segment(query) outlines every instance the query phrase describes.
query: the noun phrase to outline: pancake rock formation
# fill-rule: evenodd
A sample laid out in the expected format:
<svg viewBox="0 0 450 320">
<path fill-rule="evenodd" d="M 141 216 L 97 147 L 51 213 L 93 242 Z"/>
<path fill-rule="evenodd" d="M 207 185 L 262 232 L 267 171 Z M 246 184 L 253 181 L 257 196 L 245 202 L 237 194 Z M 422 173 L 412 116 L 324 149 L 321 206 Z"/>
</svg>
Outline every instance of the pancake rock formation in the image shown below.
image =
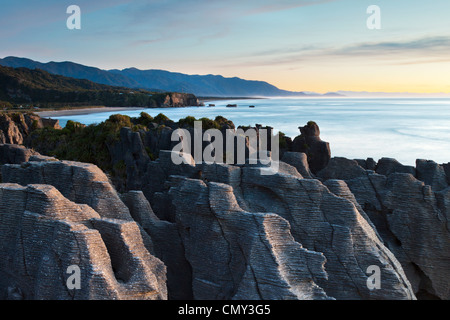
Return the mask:
<svg viewBox="0 0 450 320">
<path fill-rule="evenodd" d="M 123 128 L 111 150 L 112 158 L 125 163 L 127 179 L 118 192 L 107 175 L 95 165 L 55 159 L 17 145 L 0 145 L 1 180 L 0 193 L 0 299 L 227 299 L 251 300 L 312 299 L 330 300 L 403 299 L 449 299 L 450 229 L 450 165 L 418 160 L 415 167 L 405 166 L 391 158 L 358 160 L 332 158 L 328 143 L 320 140 L 318 126 L 311 122 L 283 153 L 277 171 L 264 164 L 243 164 L 195 163 L 190 153 L 182 154 L 186 161 L 178 166 L 173 163 L 168 132 L 153 141 L 149 135 Z M 78 266 L 81 271 L 80 289 L 70 289 L 68 267 Z M 145 149 L 149 138 L 159 153 L 153 160 Z"/>
</svg>

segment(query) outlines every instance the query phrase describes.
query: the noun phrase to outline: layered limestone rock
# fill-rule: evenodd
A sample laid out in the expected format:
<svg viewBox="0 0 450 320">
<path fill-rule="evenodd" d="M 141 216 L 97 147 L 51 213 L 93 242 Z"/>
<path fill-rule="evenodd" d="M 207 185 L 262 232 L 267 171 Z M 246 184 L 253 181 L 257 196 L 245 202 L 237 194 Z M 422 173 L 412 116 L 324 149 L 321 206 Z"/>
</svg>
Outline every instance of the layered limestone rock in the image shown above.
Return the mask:
<svg viewBox="0 0 450 320">
<path fill-rule="evenodd" d="M 1 115 L 0 118 L 0 143 L 5 144 L 5 143 L 10 144 L 22 144 L 23 142 L 23 137 L 19 129 L 13 120 L 7 115 Z"/>
<path fill-rule="evenodd" d="M 68 200 L 54 187 L 46 185 L 35 185 L 21 186 L 17 184 L 0 184 L 0 299 L 84 300 L 91 299 L 167 299 L 165 267 L 160 260 L 152 256 L 145 247 L 136 223 L 129 221 L 103 218 L 89 206 L 76 204 Z M 80 276 L 77 280 L 71 276 Z"/>
<path fill-rule="evenodd" d="M 416 168 L 402 165 L 396 161 L 384 157 L 376 167 L 376 172 L 369 170 L 365 170 L 352 160 L 333 158 L 329 166 L 317 175 L 323 179 L 340 179 L 344 180 L 360 205 L 368 215 L 386 244 L 401 263 L 417 295 L 421 298 L 433 298 L 450 299 L 449 269 L 450 253 L 450 190 L 444 167 L 431 161 L 418 160 Z"/>
<path fill-rule="evenodd" d="M 36 184 L 42 184 L 51 185 L 58 189 L 64 197 L 76 203 L 89 205 L 92 208 L 103 218 L 119 219 L 129 221 L 134 221 L 127 206 L 121 200 L 119 195 L 110 182 L 107 176 L 96 166 L 92 164 L 68 161 L 60 161 L 54 158 L 45 157 L 38 155 L 30 157 L 30 160 L 36 160 L 20 164 L 9 164 L 3 165 L 1 169 L 2 175 L 2 182 L 9 183 L 17 183 L 21 185 Z M 153 243 L 147 233 L 138 225 L 141 235 L 148 250 L 153 254 Z"/>
<path fill-rule="evenodd" d="M 126 172 L 125 171 L 126 179 L 121 178 L 116 180 L 114 184 L 122 190 L 140 190 L 141 186 L 141 177 L 145 173 L 147 166 L 150 161 L 150 158 L 144 146 L 141 135 L 141 132 L 135 132 L 128 128 L 125 127 L 120 130 L 120 140 L 112 144 L 108 148 L 111 156 L 111 160 L 115 167 L 119 162 L 124 165 Z M 151 134 L 142 133 L 143 136 Z"/>
<path fill-rule="evenodd" d="M 300 179 L 289 175 L 279 174 L 272 176 L 261 176 L 258 170 L 254 168 L 243 168 L 241 187 L 247 205 L 254 211 L 266 211 L 275 212 L 290 222 L 293 237 L 306 248 L 323 253 L 327 260 L 325 267 L 328 274 L 328 280 L 317 282 L 327 294 L 337 299 L 409 299 L 414 298 L 410 285 L 398 261 L 389 250 L 385 247 L 375 231 L 360 212 L 353 202 L 347 198 L 334 194 L 318 180 Z M 367 271 L 370 266 L 380 266 L 383 280 L 383 287 L 379 290 L 369 290 L 367 286 Z M 339 193 L 348 192 L 344 190 Z"/>
<path fill-rule="evenodd" d="M 276 214 L 252 213 L 242 210 L 236 202 L 232 187 L 224 184 L 212 183 L 206 184 L 201 180 L 181 179 L 178 186 L 172 188 L 171 192 L 176 208 L 177 222 L 186 252 L 186 257 L 192 268 L 192 286 L 195 299 L 236 299 L 255 300 L 264 299 L 268 300 L 289 299 L 328 299 L 327 295 L 314 281 L 319 278 L 327 278 L 323 266 L 325 258 L 322 254 L 307 250 L 294 240 L 289 231 L 289 223 Z"/>
<path fill-rule="evenodd" d="M 0 144 L 0 165 L 5 164 L 20 164 L 29 161 L 32 156 L 38 156 L 38 153 L 19 145 L 9 144 Z"/>
<path fill-rule="evenodd" d="M 201 104 L 195 95 L 191 94 L 183 93 L 169 93 L 171 94 L 167 94 L 165 99 L 161 106 L 162 107 L 177 107 L 196 106 L 200 106 Z"/>
<path fill-rule="evenodd" d="M 90 164 L 52 159 L 43 159 L 46 161 L 30 161 L 21 165 L 13 164 L 7 164 L 2 166 L 2 176 L 3 182 L 16 183 L 23 185 L 34 184 L 45 184 L 54 186 L 67 198 L 76 203 L 87 204 L 99 213 L 103 217 L 108 218 L 121 219 L 133 221 L 128 209 L 121 201 L 118 194 L 109 181 L 107 177 L 97 166 Z"/>
<path fill-rule="evenodd" d="M 269 290 L 266 297 L 317 298 L 317 291 L 322 293 L 318 296 L 340 299 L 415 299 L 414 294 L 400 264 L 391 252 L 386 248 L 361 207 L 343 182 L 334 185 L 332 192 L 318 180 L 302 178 L 295 168 L 285 164 L 280 172 L 272 175 L 262 175 L 259 166 L 234 166 L 215 164 L 191 165 L 184 177 L 179 168 L 171 174 L 169 165 L 164 173 L 169 176 L 169 181 L 159 193 L 167 201 L 171 202 L 174 217 L 179 229 L 188 261 L 192 268 L 194 297 L 215 299 L 240 298 L 260 298 L 265 296 L 258 292 L 258 282 L 246 250 L 258 255 L 275 255 L 274 251 L 263 252 L 257 239 L 271 238 L 286 239 L 286 243 L 276 245 L 283 248 L 278 254 L 288 255 L 291 240 L 306 253 L 301 260 L 324 255 L 323 271 L 317 259 L 309 275 L 303 272 L 302 265 L 297 262 L 299 270 L 291 266 L 298 278 L 300 288 L 285 280 L 291 278 L 279 270 L 273 271 L 276 276 L 262 282 L 279 283 Z M 367 285 L 369 275 L 367 271 L 370 266 L 380 266 L 383 286 L 380 290 L 370 290 Z M 266 219 L 278 221 L 272 224 L 271 233 L 261 233 L 261 227 Z M 191 179 L 194 171 L 202 173 L 200 178 Z M 241 281 L 249 281 L 253 277 L 253 284 L 241 285 Z M 258 260 L 274 260 L 258 256 Z M 244 296 L 240 288 L 248 288 Z M 216 249 L 211 253 L 211 243 Z M 248 248 L 247 241 L 254 245 Z M 291 288 L 286 291 L 279 288 Z"/>
<path fill-rule="evenodd" d="M 7 164 L 2 166 L 2 182 L 15 183 L 0 185 L 0 237 L 4 238 L 0 286 L 4 297 L 29 299 L 55 297 L 110 299 L 156 298 L 187 299 L 415 299 L 415 295 L 448 299 L 449 224 L 450 210 L 449 166 L 419 160 L 416 168 L 405 166 L 387 158 L 377 164 L 371 159 L 363 160 L 331 159 L 325 169 L 312 174 L 306 153 L 285 152 L 277 172 L 267 175 L 270 169 L 260 165 L 195 164 L 190 154 L 183 154 L 186 164 L 176 165 L 172 162 L 173 151 L 161 151 L 156 161 L 151 161 L 145 149 L 145 135 L 122 129 L 121 137 L 127 141 L 128 148 L 114 150 L 136 166 L 134 190 L 118 195 L 107 177 L 97 166 L 45 157 L 11 146 L 0 146 L 0 160 Z M 63 285 L 68 276 L 64 265 L 82 264 L 82 279 L 90 284 L 85 292 L 68 290 Z M 381 288 L 372 290 L 368 284 L 373 266 L 381 268 Z M 51 282 L 46 288 L 41 279 Z"/>
<path fill-rule="evenodd" d="M 305 153 L 297 152 L 285 152 L 281 160 L 283 162 L 295 167 L 300 174 L 306 179 L 312 179 L 314 176 L 311 171 L 309 167 L 307 155 Z"/>
<path fill-rule="evenodd" d="M 168 298 L 175 300 L 189 300 L 193 299 L 192 288 L 192 270 L 185 256 L 184 248 L 178 231 L 177 224 L 168 221 L 160 220 L 154 213 L 150 204 L 145 197 L 142 191 L 131 191 L 121 196 L 124 203 L 128 206 L 135 221 L 139 223 L 152 239 L 154 255 L 164 262 L 167 268 L 167 280 Z"/>
<path fill-rule="evenodd" d="M 0 144 L 23 144 L 28 135 L 34 130 L 37 129 L 47 127 L 58 129 L 62 129 L 59 124 L 59 120 L 47 119 L 43 119 L 38 116 L 33 114 L 21 113 L 10 114 L 6 113 L 2 113 L 0 116 Z"/>
</svg>

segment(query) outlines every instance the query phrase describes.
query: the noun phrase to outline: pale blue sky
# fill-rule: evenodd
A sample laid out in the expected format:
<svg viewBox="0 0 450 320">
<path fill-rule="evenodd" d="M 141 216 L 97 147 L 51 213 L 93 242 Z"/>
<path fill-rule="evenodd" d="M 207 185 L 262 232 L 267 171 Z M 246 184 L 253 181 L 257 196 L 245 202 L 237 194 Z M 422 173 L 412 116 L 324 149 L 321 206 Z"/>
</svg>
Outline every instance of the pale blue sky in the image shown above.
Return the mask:
<svg viewBox="0 0 450 320">
<path fill-rule="evenodd" d="M 0 22 L 0 57 L 14 55 L 42 61 L 71 61 L 105 69 L 135 67 L 142 69 L 162 69 L 192 74 L 215 74 L 267 81 L 284 89 L 317 91 L 354 90 L 385 91 L 450 92 L 450 80 L 444 75 L 450 73 L 450 18 L 450 0 L 421 1 L 413 0 L 324 0 L 320 1 L 286 0 L 168 0 L 164 1 L 88 0 L 50 0 L 24 1 L 1 1 Z M 66 26 L 66 8 L 72 4 L 79 5 L 82 11 L 82 30 L 68 30 Z M 381 8 L 382 30 L 370 30 L 366 27 L 367 7 L 374 4 Z"/>
</svg>

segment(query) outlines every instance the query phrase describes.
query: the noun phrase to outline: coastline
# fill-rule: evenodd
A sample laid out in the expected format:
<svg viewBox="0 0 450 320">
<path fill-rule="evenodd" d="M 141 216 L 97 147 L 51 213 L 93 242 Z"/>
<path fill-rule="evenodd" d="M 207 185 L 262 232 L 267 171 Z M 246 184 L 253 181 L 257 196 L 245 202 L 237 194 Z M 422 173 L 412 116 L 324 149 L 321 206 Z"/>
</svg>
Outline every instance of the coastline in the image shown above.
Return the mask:
<svg viewBox="0 0 450 320">
<path fill-rule="evenodd" d="M 146 109 L 141 107 L 96 107 L 92 108 L 73 109 L 59 110 L 53 110 L 33 112 L 43 118 L 64 116 L 81 115 L 86 115 L 95 113 L 108 112 L 120 111 L 129 110 L 135 110 Z"/>
<path fill-rule="evenodd" d="M 217 101 L 236 100 L 251 100 L 262 99 L 266 99 L 269 97 L 198 97 L 198 100 L 201 102 Z"/>
</svg>

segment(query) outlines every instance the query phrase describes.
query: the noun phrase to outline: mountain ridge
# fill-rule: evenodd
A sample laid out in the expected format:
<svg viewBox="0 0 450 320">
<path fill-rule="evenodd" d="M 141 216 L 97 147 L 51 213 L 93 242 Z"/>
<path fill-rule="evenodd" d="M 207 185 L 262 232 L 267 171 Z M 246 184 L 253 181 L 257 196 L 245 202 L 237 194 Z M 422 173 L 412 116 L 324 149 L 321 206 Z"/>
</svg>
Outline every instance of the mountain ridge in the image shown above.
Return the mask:
<svg viewBox="0 0 450 320">
<path fill-rule="evenodd" d="M 100 105 L 104 106 L 127 107 L 133 106 L 138 107 L 171 107 L 194 106 L 200 105 L 198 100 L 193 94 L 170 92 L 158 93 L 145 90 L 137 90 L 124 87 L 101 84 L 85 79 L 80 79 L 59 75 L 53 74 L 41 69 L 31 69 L 23 67 L 14 68 L 0 65 L 0 107 L 9 109 L 22 104 L 43 107 L 66 107 L 84 105 L 96 106 Z"/>
<path fill-rule="evenodd" d="M 233 96 L 250 97 L 268 97 L 323 96 L 320 94 L 313 94 L 302 92 L 295 92 L 280 89 L 273 85 L 264 81 L 254 80 L 247 80 L 236 77 L 225 77 L 221 75 L 191 75 L 163 70 L 157 69 L 140 70 L 134 67 L 126 68 L 121 70 L 117 69 L 105 70 L 68 61 L 58 62 L 53 61 L 44 63 L 29 59 L 10 56 L 0 59 L 0 65 L 16 68 L 21 67 L 32 69 L 40 69 L 50 73 L 78 79 L 86 79 L 101 84 L 156 91 L 166 91 L 186 93 L 191 93 L 197 96 L 220 97 L 229 97 Z"/>
</svg>

